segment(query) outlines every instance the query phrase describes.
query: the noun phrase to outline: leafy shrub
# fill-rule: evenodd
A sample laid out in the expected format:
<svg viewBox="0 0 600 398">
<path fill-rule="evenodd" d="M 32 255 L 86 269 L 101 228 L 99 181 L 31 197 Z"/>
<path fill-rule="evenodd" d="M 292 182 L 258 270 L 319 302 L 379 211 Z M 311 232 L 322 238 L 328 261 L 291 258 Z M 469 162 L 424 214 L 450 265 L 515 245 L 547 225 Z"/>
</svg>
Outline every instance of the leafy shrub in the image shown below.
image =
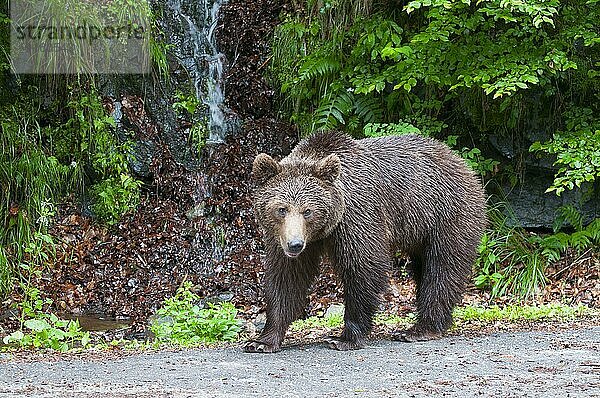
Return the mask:
<svg viewBox="0 0 600 398">
<path fill-rule="evenodd" d="M 110 225 L 117 223 L 121 216 L 135 208 L 139 202 L 140 190 L 142 183 L 131 176 L 129 164 L 135 160 L 133 156 L 133 145 L 131 141 L 119 142 L 114 132 L 115 122 L 111 115 L 107 115 L 98 95 L 93 91 L 70 100 L 68 106 L 73 114 L 64 125 L 64 129 L 71 131 L 67 139 L 76 141 L 68 143 L 67 147 L 75 146 L 80 148 L 71 162 L 82 162 L 88 164 L 95 172 L 97 181 L 90 188 L 92 203 L 92 209 L 99 220 Z"/>
<path fill-rule="evenodd" d="M 209 136 L 209 131 L 208 122 L 206 116 L 207 107 L 197 98 L 195 94 L 185 94 L 179 90 L 175 95 L 175 102 L 172 104 L 179 117 L 190 120 L 191 126 L 189 129 L 189 143 L 194 147 L 199 155 L 206 144 L 206 141 Z"/>
<path fill-rule="evenodd" d="M 158 343 L 174 344 L 182 346 L 194 346 L 209 342 L 226 341 L 235 341 L 241 328 L 241 321 L 236 318 L 237 311 L 231 303 L 225 302 L 217 304 L 208 303 L 208 308 L 203 308 L 198 304 L 201 300 L 199 296 L 192 292 L 192 286 L 191 282 L 185 282 L 177 291 L 174 297 L 165 300 L 164 304 L 157 312 L 155 318 L 151 324 L 151 329 Z"/>
<path fill-rule="evenodd" d="M 73 178 L 78 173 L 75 169 L 60 163 L 58 159 L 45 153 L 39 145 L 41 131 L 29 108 L 18 100 L 10 107 L 0 108 L 0 186 L 0 218 L 3 223 L 0 233 L 0 300 L 13 289 L 14 283 L 13 278 L 19 276 L 25 263 L 28 267 L 44 264 L 48 260 L 46 251 L 41 248 L 44 239 L 49 243 L 46 248 L 51 248 L 51 239 L 47 233 L 47 228 L 55 212 L 54 202 L 71 187 Z"/>
<path fill-rule="evenodd" d="M 521 228 L 511 227 L 507 224 L 507 219 L 496 209 L 492 209 L 490 216 L 493 225 L 491 229 L 486 232 L 479 247 L 479 256 L 476 263 L 476 275 L 474 280 L 476 287 L 491 289 L 491 296 L 496 297 L 514 294 L 526 298 L 535 294 L 543 288 L 546 282 L 545 271 L 549 263 L 557 261 L 569 250 L 573 250 L 579 254 L 600 244 L 600 219 L 595 220 L 585 227 L 582 226 L 581 215 L 571 207 L 566 207 L 558 211 L 578 228 L 573 233 L 557 232 L 543 236 L 528 232 Z M 558 231 L 561 225 L 556 225 Z"/>
<path fill-rule="evenodd" d="M 3 338 L 4 344 L 22 348 L 46 348 L 64 352 L 75 347 L 86 347 L 90 341 L 90 337 L 89 332 L 82 331 L 77 320 L 67 320 L 61 319 L 53 313 L 46 313 L 47 307 L 52 304 L 52 299 L 47 299 L 43 300 L 38 289 L 22 284 L 21 285 L 25 292 L 25 299 L 16 305 L 21 313 L 20 317 L 21 325 L 20 329 Z"/>
<path fill-rule="evenodd" d="M 378 137 L 394 135 L 416 134 L 420 135 L 424 135 L 420 129 L 409 123 L 405 122 L 401 122 L 399 123 L 367 123 L 364 127 L 363 132 L 366 137 Z"/>
<path fill-rule="evenodd" d="M 592 109 L 586 108 L 573 108 L 565 113 L 566 123 L 566 130 L 556 132 L 551 140 L 544 143 L 534 141 L 529 150 L 541 154 L 548 154 L 557 156 L 554 165 L 558 167 L 554 181 L 546 192 L 554 192 L 559 195 L 566 190 L 571 190 L 585 182 L 594 182 L 600 175 L 600 118 L 596 117 Z"/>
<path fill-rule="evenodd" d="M 41 243 L 47 249 L 52 249 L 51 238 L 46 231 L 53 218 L 57 201 L 69 192 L 83 193 L 89 178 L 99 181 L 91 187 L 92 205 L 103 221 L 113 225 L 122 214 L 134 208 L 138 203 L 141 183 L 132 177 L 129 170 L 129 164 L 132 160 L 132 146 L 130 142 L 120 143 L 114 131 L 115 123 L 105 110 L 99 97 L 92 88 L 86 88 L 82 87 L 68 87 L 69 93 L 62 106 L 59 100 L 45 108 L 41 102 L 39 89 L 31 87 L 10 103 L 0 104 L 0 182 L 3 188 L 0 192 L 0 218 L 4 220 L 4 227 L 0 229 L 0 298 L 4 297 L 15 287 L 14 280 L 26 281 L 28 273 L 47 264 L 49 251 L 42 250 Z M 40 120 L 46 124 L 40 127 Z"/>
<path fill-rule="evenodd" d="M 477 2 L 445 0 L 407 2 L 401 9 L 396 3 L 355 0 L 342 0 L 326 3 L 306 0 L 303 13 L 292 14 L 275 30 L 271 76 L 281 86 L 283 111 L 305 131 L 339 127 L 358 134 L 365 123 L 396 123 L 409 115 L 446 119 L 455 122 L 460 118 L 484 131 L 490 127 L 515 128 L 530 115 L 538 112 L 547 116 L 548 103 L 592 98 L 597 91 L 598 64 L 590 61 L 596 58 L 600 37 L 593 27 L 600 16 L 596 0 L 579 0 L 563 4 L 553 0 L 544 2 L 496 1 Z M 428 109 L 420 109 L 414 105 L 432 100 L 438 104 Z M 580 86 L 580 90 L 570 91 L 569 84 Z M 523 112 L 524 105 L 530 106 L 532 110 Z M 528 101 L 528 95 L 533 95 L 536 101 Z M 541 100 L 532 90 L 542 94 Z"/>
<path fill-rule="evenodd" d="M 119 177 L 110 177 L 92 186 L 90 192 L 95 198 L 92 207 L 95 215 L 102 221 L 110 225 L 116 224 L 119 220 L 121 216 L 137 206 L 139 201 L 141 181 L 136 180 L 126 174 L 120 174 Z"/>
</svg>

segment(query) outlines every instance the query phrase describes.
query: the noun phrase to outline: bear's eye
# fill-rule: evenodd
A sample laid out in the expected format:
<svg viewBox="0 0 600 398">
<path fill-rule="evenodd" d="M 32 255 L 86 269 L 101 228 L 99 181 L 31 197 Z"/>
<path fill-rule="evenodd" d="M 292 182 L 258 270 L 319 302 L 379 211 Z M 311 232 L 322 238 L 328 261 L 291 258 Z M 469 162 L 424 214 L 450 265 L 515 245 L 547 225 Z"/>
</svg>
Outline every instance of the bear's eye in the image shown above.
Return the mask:
<svg viewBox="0 0 600 398">
<path fill-rule="evenodd" d="M 286 214 L 287 213 L 287 209 L 285 207 L 281 207 L 277 209 L 277 212 L 279 216 L 284 217 Z"/>
<path fill-rule="evenodd" d="M 306 209 L 305 211 L 304 209 L 303 215 L 305 219 L 307 219 L 311 217 L 313 213 L 311 209 Z"/>
</svg>

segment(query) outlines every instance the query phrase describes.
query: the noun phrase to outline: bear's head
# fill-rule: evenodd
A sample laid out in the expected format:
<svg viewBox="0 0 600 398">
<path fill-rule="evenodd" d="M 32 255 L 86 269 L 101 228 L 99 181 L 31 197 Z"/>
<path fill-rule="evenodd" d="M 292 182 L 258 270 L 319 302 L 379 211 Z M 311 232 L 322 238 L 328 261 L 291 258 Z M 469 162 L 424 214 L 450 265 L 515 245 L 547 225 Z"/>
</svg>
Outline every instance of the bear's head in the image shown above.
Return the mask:
<svg viewBox="0 0 600 398">
<path fill-rule="evenodd" d="M 334 153 L 319 159 L 310 159 L 289 157 L 279 163 L 266 154 L 259 154 L 254 160 L 252 172 L 257 186 L 254 195 L 254 209 L 256 217 L 266 240 L 280 245 L 286 255 L 291 258 L 298 257 L 310 243 L 327 237 L 340 221 L 345 207 L 338 181 L 341 166 L 339 157 Z"/>
</svg>

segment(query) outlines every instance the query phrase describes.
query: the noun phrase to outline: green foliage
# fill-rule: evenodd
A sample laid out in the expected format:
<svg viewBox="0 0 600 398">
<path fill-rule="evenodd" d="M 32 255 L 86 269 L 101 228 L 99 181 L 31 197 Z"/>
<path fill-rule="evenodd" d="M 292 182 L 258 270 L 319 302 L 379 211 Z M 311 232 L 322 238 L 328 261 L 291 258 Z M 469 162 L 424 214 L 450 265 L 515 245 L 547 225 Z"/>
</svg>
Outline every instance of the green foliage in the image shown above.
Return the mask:
<svg viewBox="0 0 600 398">
<path fill-rule="evenodd" d="M 23 281 L 50 261 L 53 249 L 52 238 L 47 232 L 58 202 L 63 195 L 75 192 L 80 199 L 90 194 L 91 204 L 100 221 L 113 224 L 126 212 L 134 209 L 139 200 L 141 183 L 132 177 L 129 169 L 133 147 L 131 142 L 116 136 L 114 119 L 107 114 L 95 88 L 94 76 L 88 74 L 89 54 L 83 51 L 68 59 L 56 59 L 56 52 L 36 54 L 48 71 L 56 71 L 58 64 L 70 63 L 79 74 L 46 76 L 7 75 L 11 65 L 7 3 L 0 8 L 0 122 L 0 185 L 0 218 L 5 226 L 0 229 L 0 300 L 14 288 L 15 279 Z M 152 29 L 158 29 L 147 2 L 136 0 L 117 0 L 95 7 L 72 0 L 54 0 L 47 3 L 42 20 L 61 27 L 65 20 L 85 20 L 89 24 L 104 20 L 114 25 L 132 23 L 133 27 L 153 21 Z M 166 46 L 152 37 L 150 45 L 151 54 L 161 73 L 167 73 Z M 38 45 L 53 45 L 42 37 Z"/>
<path fill-rule="evenodd" d="M 236 317 L 237 311 L 231 303 L 208 304 L 208 308 L 203 308 L 199 305 L 200 297 L 193 292 L 191 282 L 185 282 L 177 291 L 175 296 L 166 300 L 163 306 L 157 311 L 156 318 L 152 321 L 151 330 L 159 344 L 173 344 L 183 346 L 195 346 L 210 342 L 225 341 L 236 341 L 242 323 Z"/>
<path fill-rule="evenodd" d="M 490 158 L 485 158 L 482 153 L 480 149 L 476 148 L 463 148 L 460 153 L 462 157 L 466 160 L 467 164 L 479 175 L 484 176 L 494 173 L 495 169 L 500 163 L 500 162 Z"/>
<path fill-rule="evenodd" d="M 169 73 L 169 66 L 168 61 L 167 54 L 172 45 L 166 44 L 165 42 L 156 40 L 154 34 L 150 39 L 149 45 L 150 55 L 159 72 L 159 76 L 164 79 L 168 79 Z M 156 26 L 155 29 L 159 29 Z"/>
<path fill-rule="evenodd" d="M 313 112 L 331 109 L 339 126 L 346 124 L 354 111 L 348 94 L 370 100 L 370 110 L 383 117 L 376 120 L 364 120 L 356 114 L 359 123 L 395 123 L 401 118 L 416 111 L 410 106 L 418 100 L 440 100 L 442 105 L 462 96 L 477 97 L 482 92 L 493 100 L 528 90 L 535 86 L 543 87 L 550 96 L 554 94 L 556 81 L 564 81 L 574 75 L 587 80 L 597 72 L 588 60 L 600 39 L 594 25 L 600 16 L 596 6 L 591 9 L 585 0 L 559 6 L 558 0 L 532 2 L 512 1 L 489 1 L 473 4 L 469 1 L 411 1 L 400 13 L 393 4 L 379 3 L 357 6 L 357 1 L 339 0 L 318 8 L 311 2 L 307 3 L 308 16 L 291 17 L 276 29 L 274 44 L 273 78 L 280 83 L 284 95 L 290 99 L 282 108 L 305 128 L 331 127 L 323 123 L 322 112 L 318 112 L 317 122 L 308 125 L 302 121 Z M 501 102 L 501 112 L 519 104 L 519 98 Z M 582 39 L 584 47 L 574 51 L 573 43 Z M 592 82 L 587 92 L 598 90 L 597 82 Z M 345 12 L 351 13 L 344 19 L 339 16 Z"/>
<path fill-rule="evenodd" d="M 18 100 L 14 105 L 0 108 L 0 183 L 2 187 L 0 191 L 0 216 L 4 225 L 0 230 L 0 298 L 5 296 L 12 290 L 13 284 L 12 278 L 21 271 L 48 262 L 47 250 L 52 248 L 51 238 L 47 235 L 47 228 L 55 212 L 54 202 L 72 185 L 72 181 L 77 173 L 75 169 L 60 163 L 57 158 L 47 155 L 39 145 L 42 133 L 31 110 Z"/>
<path fill-rule="evenodd" d="M 203 105 L 200 101 L 195 95 L 191 94 L 185 94 L 179 90 L 175 95 L 176 100 L 173 103 L 173 107 L 180 115 L 186 112 L 191 116 L 195 115 L 196 111 Z"/>
<path fill-rule="evenodd" d="M 58 135 L 62 140 L 57 150 L 76 147 L 77 151 L 62 155 L 72 156 L 70 160 L 76 164 L 82 162 L 89 164 L 96 174 L 96 182 L 90 188 L 89 192 L 92 198 L 92 209 L 99 220 L 110 225 L 117 223 L 122 215 L 134 209 L 139 203 L 140 190 L 142 183 L 131 176 L 129 164 L 134 161 L 133 154 L 133 145 L 132 141 L 119 142 L 113 131 L 115 124 L 114 119 L 106 113 L 98 95 L 93 91 L 88 94 L 83 94 L 70 100 L 67 105 L 73 115 L 59 128 L 65 135 Z M 52 130 L 49 136 L 56 136 L 56 130 Z"/>
<path fill-rule="evenodd" d="M 546 284 L 545 270 L 547 265 L 547 260 L 532 242 L 528 240 L 525 231 L 514 230 L 507 233 L 500 234 L 496 231 L 484 236 L 483 242 L 479 249 L 479 257 L 476 263 L 477 273 L 475 279 L 475 285 L 480 288 L 491 288 L 492 297 L 508 296 L 515 295 L 523 298 L 527 298 L 540 292 Z"/>
<path fill-rule="evenodd" d="M 559 210 L 562 215 L 563 220 L 569 222 L 578 229 L 572 233 L 558 232 L 543 236 L 528 232 L 520 228 L 508 226 L 507 219 L 495 209 L 490 212 L 490 218 L 493 224 L 491 229 L 485 234 L 479 247 L 479 255 L 476 265 L 475 285 L 480 288 L 491 289 L 491 297 L 497 297 L 508 295 L 516 295 L 526 298 L 538 293 L 545 285 L 546 280 L 545 271 L 549 263 L 557 261 L 569 250 L 574 250 L 576 254 L 581 254 L 586 250 L 600 245 L 600 219 L 595 220 L 587 226 L 583 228 L 581 215 L 570 206 Z M 557 230 L 563 226 L 556 224 Z"/>
<path fill-rule="evenodd" d="M 544 143 L 536 142 L 531 145 L 530 151 L 540 154 L 546 154 L 557 155 L 554 165 L 559 167 L 553 183 L 546 192 L 555 192 L 558 196 L 567 189 L 571 190 L 585 182 L 594 182 L 600 175 L 600 117 L 597 117 L 593 110 L 589 108 L 575 108 L 565 113 L 566 123 L 566 130 L 556 132 L 551 140 Z"/>
<path fill-rule="evenodd" d="M 321 328 L 325 328 L 330 329 L 337 328 L 343 326 L 344 322 L 344 318 L 342 314 L 333 314 L 328 316 L 315 316 L 309 317 L 305 319 L 300 319 L 293 322 L 290 326 L 290 330 L 295 331 L 299 331 L 308 329 Z"/>
<path fill-rule="evenodd" d="M 405 316 L 399 316 L 395 314 L 389 314 L 381 312 L 376 314 L 374 320 L 374 324 L 377 325 L 398 326 L 407 328 L 411 326 L 416 322 L 417 318 L 416 313 L 410 313 Z"/>
<path fill-rule="evenodd" d="M 24 348 L 45 348 L 64 352 L 75 347 L 81 347 L 85 348 L 90 342 L 90 337 L 89 332 L 82 331 L 77 320 L 67 320 L 61 319 L 52 313 L 48 312 L 48 308 L 52 303 L 52 299 L 42 299 L 38 289 L 21 284 L 21 286 L 25 293 L 25 299 L 15 307 L 21 312 L 20 318 L 21 328 L 7 336 L 3 340 L 4 344 L 15 347 Z"/>
<path fill-rule="evenodd" d="M 334 314 L 326 316 L 312 316 L 307 318 L 294 321 L 290 326 L 290 330 L 295 331 L 300 331 L 310 329 L 334 329 L 342 327 L 344 324 L 344 316 L 341 314 Z M 395 326 L 402 325 L 408 327 L 416 320 L 415 314 L 409 314 L 406 316 L 399 316 L 397 315 L 380 312 L 375 315 L 374 320 L 374 325 L 382 325 Z"/>
<path fill-rule="evenodd" d="M 592 312 L 586 305 L 580 305 L 573 307 L 559 304 L 531 305 L 518 305 L 510 305 L 502 307 L 496 306 L 492 306 L 487 308 L 474 306 L 457 307 L 454 311 L 453 315 L 456 323 L 470 322 L 477 321 L 489 323 L 499 321 L 524 321 L 555 320 L 572 320 L 586 315 Z"/>
<path fill-rule="evenodd" d="M 286 16 L 275 32 L 270 76 L 281 89 L 280 109 L 306 133 L 321 129 L 343 129 L 358 137 L 415 132 L 439 138 L 456 135 L 460 142 L 486 150 L 488 134 L 513 136 L 517 142 L 526 132 L 546 129 L 551 134 L 558 128 L 552 142 L 534 144 L 531 149 L 545 156 L 556 154 L 559 169 L 556 181 L 550 189 L 558 193 L 594 179 L 598 173 L 598 128 L 590 116 L 599 114 L 600 84 L 599 76 L 600 36 L 597 27 L 600 11 L 596 1 L 580 0 L 561 2 L 557 0 L 522 1 L 496 0 L 476 2 L 457 0 L 408 1 L 401 10 L 396 3 L 349 0 L 332 1 L 307 1 L 304 12 Z M 481 175 L 495 174 L 499 165 L 494 159 L 479 159 L 483 153 L 471 149 L 461 152 Z M 558 112 L 567 108 L 584 110 L 574 114 Z"/>
<path fill-rule="evenodd" d="M 416 134 L 421 135 L 425 135 L 418 128 L 409 123 L 405 122 L 401 122 L 399 123 L 368 123 L 364 126 L 363 133 L 366 137 L 378 137 L 394 135 Z"/>
<path fill-rule="evenodd" d="M 554 233 L 556 233 L 562 229 L 565 224 L 573 227 L 577 231 L 583 230 L 583 216 L 574 206 L 570 205 L 562 206 L 557 210 L 557 215 L 554 222 L 553 229 Z"/>
<path fill-rule="evenodd" d="M 27 12 L 13 14 L 16 23 L 27 26 L 33 21 L 37 22 L 40 26 L 39 30 L 35 29 L 37 53 L 27 54 L 29 63 L 35 65 L 38 73 L 48 75 L 48 79 L 62 80 L 61 73 L 68 73 L 78 77 L 85 76 L 90 77 L 96 73 L 98 69 L 116 64 L 128 66 L 124 57 L 130 56 L 131 40 L 136 41 L 135 46 L 144 44 L 149 49 L 151 57 L 159 56 L 158 45 L 152 38 L 153 18 L 149 3 L 144 0 L 116 0 L 100 3 L 91 3 L 74 0 L 49 0 L 42 3 L 31 0 L 24 0 L 19 3 L 21 9 Z M 74 24 L 91 27 L 108 27 L 113 29 L 112 35 L 97 34 L 91 40 L 71 40 L 60 36 L 56 31 L 67 24 Z M 133 39 L 127 34 L 118 34 L 118 43 L 121 47 L 116 51 L 115 31 L 121 32 L 124 27 L 136 32 Z M 162 59 L 155 59 L 160 69 L 165 66 Z M 77 33 L 87 36 L 87 32 L 77 30 Z M 13 57 L 19 56 L 13 53 Z"/>
<path fill-rule="evenodd" d="M 139 203 L 139 190 L 142 182 L 137 180 L 126 174 L 120 174 L 119 177 L 110 177 L 95 184 L 90 188 L 90 192 L 95 198 L 94 202 L 92 206 L 94 213 L 100 220 L 110 225 L 114 225 L 120 220 L 121 216 L 137 206 Z"/>
<path fill-rule="evenodd" d="M 559 304 L 529 305 L 518 304 L 514 305 L 484 307 L 468 305 L 455 308 L 453 312 L 454 326 L 477 323 L 493 323 L 501 321 L 511 322 L 522 321 L 567 321 L 595 314 L 596 312 L 584 305 L 570 306 Z M 306 319 L 294 321 L 289 328 L 295 332 L 312 329 L 337 329 L 342 327 L 344 323 L 343 316 L 338 314 L 325 317 L 313 316 Z M 409 328 L 416 320 L 416 314 L 412 313 L 402 316 L 381 312 L 375 315 L 374 324 L 394 327 Z"/>
<path fill-rule="evenodd" d="M 180 118 L 187 119 L 192 124 L 189 130 L 189 142 L 195 147 L 197 154 L 201 153 L 209 136 L 209 132 L 208 121 L 206 117 L 206 106 L 197 98 L 195 94 L 186 94 L 178 90 L 175 95 L 176 99 L 173 103 L 173 107 Z"/>
<path fill-rule="evenodd" d="M 114 131 L 115 122 L 106 112 L 93 88 L 69 85 L 68 89 L 71 97 L 64 105 L 58 102 L 49 105 L 45 110 L 39 102 L 39 89 L 28 89 L 24 95 L 16 97 L 13 102 L 0 104 L 0 182 L 3 188 L 0 192 L 0 215 L 5 223 L 0 232 L 0 297 L 7 295 L 14 286 L 13 278 L 19 276 L 22 281 L 28 278 L 28 273 L 47 264 L 53 247 L 47 231 L 56 210 L 56 204 L 62 196 L 70 192 L 84 192 L 88 181 L 92 180 L 91 195 L 93 209 L 98 213 L 99 219 L 110 224 L 116 222 L 120 216 L 137 205 L 141 183 L 132 178 L 129 172 L 129 163 L 133 160 L 131 154 L 133 148 L 131 142 L 119 143 Z M 46 122 L 42 127 L 39 123 L 40 119 Z M 89 173 L 86 177 L 83 170 Z"/>
</svg>

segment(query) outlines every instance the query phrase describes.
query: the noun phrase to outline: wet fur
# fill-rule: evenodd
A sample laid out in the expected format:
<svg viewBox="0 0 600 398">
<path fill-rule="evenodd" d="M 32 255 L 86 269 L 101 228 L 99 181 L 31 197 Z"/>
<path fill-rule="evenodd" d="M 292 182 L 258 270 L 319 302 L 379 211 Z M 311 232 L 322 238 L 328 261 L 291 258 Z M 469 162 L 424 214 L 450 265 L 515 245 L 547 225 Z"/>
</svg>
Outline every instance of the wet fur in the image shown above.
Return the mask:
<svg viewBox="0 0 600 398">
<path fill-rule="evenodd" d="M 371 329 L 373 316 L 379 306 L 380 297 L 387 287 L 387 272 L 392 265 L 394 253 L 401 250 L 411 256 L 417 288 L 418 321 L 408 332 L 399 335 L 403 340 L 412 341 L 438 337 L 452 325 L 452 308 L 461 301 L 485 224 L 485 197 L 480 181 L 461 159 L 446 146 L 434 140 L 412 135 L 354 140 L 341 133 L 319 133 L 303 141 L 278 164 L 263 153 L 256 158 L 253 169 L 257 184 L 254 200 L 255 213 L 263 234 L 266 249 L 264 282 L 267 306 L 267 323 L 259 339 L 246 343 L 245 350 L 252 352 L 274 352 L 279 350 L 289 324 L 299 316 L 305 308 L 308 290 L 319 271 L 321 257 L 327 253 L 344 286 L 345 324 L 341 337 L 328 340 L 333 348 L 343 350 L 360 348 Z M 291 259 L 284 255 L 278 235 L 277 220 L 272 208 L 277 201 L 316 207 L 315 217 L 307 226 L 307 245 L 299 257 Z"/>
</svg>

